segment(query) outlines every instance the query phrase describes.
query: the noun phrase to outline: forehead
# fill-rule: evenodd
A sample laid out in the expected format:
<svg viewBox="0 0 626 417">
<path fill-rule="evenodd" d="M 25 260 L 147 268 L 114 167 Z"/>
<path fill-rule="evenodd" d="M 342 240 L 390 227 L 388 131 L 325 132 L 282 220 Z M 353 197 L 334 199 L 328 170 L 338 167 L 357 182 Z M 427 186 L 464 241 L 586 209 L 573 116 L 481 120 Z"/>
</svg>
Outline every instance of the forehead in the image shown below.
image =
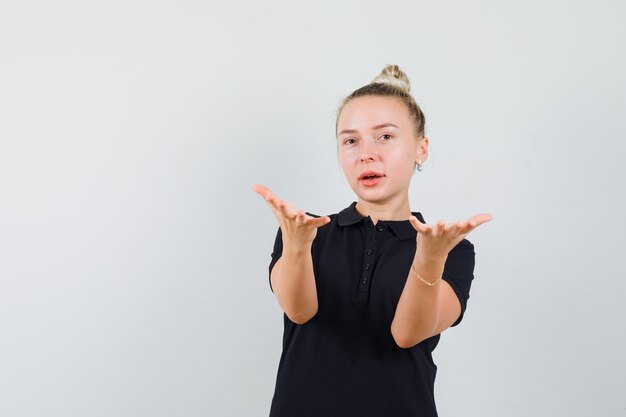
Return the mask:
<svg viewBox="0 0 626 417">
<path fill-rule="evenodd" d="M 338 122 L 338 130 L 347 129 L 367 129 L 373 126 L 383 123 L 392 123 L 402 128 L 410 126 L 410 114 L 405 104 L 398 98 L 393 97 L 371 96 L 364 96 L 352 100 L 345 105 L 342 110 Z"/>
</svg>

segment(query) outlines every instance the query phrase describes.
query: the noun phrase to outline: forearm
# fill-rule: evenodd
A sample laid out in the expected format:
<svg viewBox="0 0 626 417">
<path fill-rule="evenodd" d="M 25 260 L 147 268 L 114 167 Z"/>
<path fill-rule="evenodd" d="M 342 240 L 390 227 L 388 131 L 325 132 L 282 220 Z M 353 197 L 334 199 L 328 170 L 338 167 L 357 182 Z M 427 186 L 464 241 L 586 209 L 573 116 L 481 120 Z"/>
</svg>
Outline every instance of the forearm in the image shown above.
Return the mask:
<svg viewBox="0 0 626 417">
<path fill-rule="evenodd" d="M 391 326 L 391 332 L 398 346 L 405 348 L 411 347 L 425 339 L 430 337 L 437 325 L 439 317 L 439 295 L 442 275 L 446 259 L 425 259 L 416 252 L 413 262 L 417 271 L 426 281 L 431 282 L 438 281 L 431 287 L 419 279 L 411 268 L 397 306 Z"/>
<path fill-rule="evenodd" d="M 272 287 L 280 305 L 287 316 L 293 321 L 300 324 L 305 322 L 311 318 L 316 314 L 318 306 L 316 286 L 314 276 L 313 265 L 311 253 L 311 246 L 299 248 L 293 247 L 286 245 L 279 260 L 272 271 Z"/>
</svg>

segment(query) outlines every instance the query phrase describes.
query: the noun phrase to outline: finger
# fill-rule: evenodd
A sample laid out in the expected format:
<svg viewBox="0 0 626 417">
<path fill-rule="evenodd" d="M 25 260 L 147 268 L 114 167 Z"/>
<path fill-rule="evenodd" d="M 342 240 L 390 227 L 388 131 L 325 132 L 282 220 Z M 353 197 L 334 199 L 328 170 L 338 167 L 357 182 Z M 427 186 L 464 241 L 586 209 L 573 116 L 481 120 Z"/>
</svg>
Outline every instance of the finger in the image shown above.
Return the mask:
<svg viewBox="0 0 626 417">
<path fill-rule="evenodd" d="M 421 225 L 422 228 L 421 233 L 426 236 L 430 237 L 434 237 L 436 232 L 436 225 L 424 224 Z"/>
<path fill-rule="evenodd" d="M 491 214 L 487 213 L 481 213 L 476 215 L 472 218 L 477 222 L 476 226 L 478 226 L 493 219 L 493 217 Z"/>
<path fill-rule="evenodd" d="M 252 190 L 261 196 L 266 200 L 267 200 L 266 195 L 271 192 L 268 188 L 259 184 L 255 184 L 252 188 Z"/>
<path fill-rule="evenodd" d="M 474 226 L 477 226 L 488 221 L 492 220 L 493 216 L 491 214 L 487 213 L 481 213 L 473 216 L 469 219 L 466 221 L 471 222 L 472 222 Z"/>
<path fill-rule="evenodd" d="M 414 216 L 410 216 L 409 220 L 411 224 L 418 233 L 426 233 L 427 231 L 427 227 L 422 223 Z"/>
<path fill-rule="evenodd" d="M 274 199 L 275 197 L 274 193 L 267 187 L 258 184 L 253 187 L 253 190 L 263 197 L 266 201 L 270 201 Z"/>
<path fill-rule="evenodd" d="M 443 234 L 448 235 L 452 234 L 455 235 L 458 233 L 458 222 L 452 222 L 445 225 L 443 230 Z"/>
<path fill-rule="evenodd" d="M 458 221 L 457 224 L 457 234 L 465 236 L 468 232 L 466 229 L 466 222 L 464 221 Z"/>
<path fill-rule="evenodd" d="M 480 225 L 486 222 L 491 220 L 493 218 L 490 214 L 486 213 L 482 213 L 477 215 L 476 215 L 471 218 L 467 221 L 465 226 L 463 229 L 464 233 L 468 233 L 470 232 Z"/>
<path fill-rule="evenodd" d="M 292 209 L 290 204 L 287 202 L 283 200 L 279 200 L 278 207 L 281 214 L 286 218 L 290 220 L 295 220 L 296 218 L 296 211 Z"/>
<path fill-rule="evenodd" d="M 445 222 L 441 219 L 439 219 L 435 225 L 434 230 L 433 237 L 438 237 L 442 235 L 444 230 L 445 224 Z"/>
<path fill-rule="evenodd" d="M 461 240 L 465 238 L 465 237 L 472 229 L 471 225 L 467 222 L 463 221 L 458 221 L 454 223 L 455 225 L 453 230 L 453 234 L 457 237 L 461 236 Z"/>
<path fill-rule="evenodd" d="M 462 226 L 460 230 L 461 233 L 463 234 L 467 234 L 472 231 L 475 227 L 475 222 L 473 222 L 470 218 L 470 220 L 463 222 L 462 221 Z"/>
<path fill-rule="evenodd" d="M 282 211 L 280 206 L 281 200 L 276 197 L 276 196 L 272 194 L 268 194 L 266 197 L 268 203 L 271 207 L 273 211 L 276 215 L 282 215 Z"/>
<path fill-rule="evenodd" d="M 272 211 L 275 215 L 278 215 L 279 209 L 277 203 L 279 200 L 275 197 L 271 191 L 259 191 L 259 193 L 264 199 L 264 200 L 268 205 Z"/>
<path fill-rule="evenodd" d="M 270 196 L 268 201 L 272 206 L 276 214 L 283 217 L 285 216 L 284 211 L 284 207 L 281 200 L 273 196 Z"/>
<path fill-rule="evenodd" d="M 292 208 L 290 204 L 284 200 L 282 200 L 275 196 L 275 194 L 270 191 L 266 188 L 268 190 L 265 196 L 272 209 L 277 216 L 282 216 L 286 218 L 291 220 L 295 220 L 297 215 L 296 210 Z"/>
<path fill-rule="evenodd" d="M 312 218 L 311 223 L 313 225 L 316 227 L 320 227 L 325 225 L 329 223 L 331 221 L 330 217 L 326 216 L 321 216 L 323 217 L 316 218 Z"/>
<path fill-rule="evenodd" d="M 260 184 L 254 184 L 252 188 L 252 190 L 258 194 L 263 195 L 270 191 L 269 188 Z"/>
<path fill-rule="evenodd" d="M 266 201 L 272 208 L 273 212 L 278 210 L 278 203 L 280 200 L 276 197 L 274 193 L 268 189 L 266 189 L 263 193 L 262 195 Z"/>
<path fill-rule="evenodd" d="M 295 221 L 297 225 L 303 224 L 306 222 L 305 215 L 301 210 L 297 210 L 296 213 Z"/>
<path fill-rule="evenodd" d="M 331 221 L 330 217 L 326 216 L 315 217 L 308 214 L 302 210 L 300 210 L 304 219 L 305 223 L 313 225 L 316 227 L 322 226 L 322 225 L 326 224 Z"/>
</svg>

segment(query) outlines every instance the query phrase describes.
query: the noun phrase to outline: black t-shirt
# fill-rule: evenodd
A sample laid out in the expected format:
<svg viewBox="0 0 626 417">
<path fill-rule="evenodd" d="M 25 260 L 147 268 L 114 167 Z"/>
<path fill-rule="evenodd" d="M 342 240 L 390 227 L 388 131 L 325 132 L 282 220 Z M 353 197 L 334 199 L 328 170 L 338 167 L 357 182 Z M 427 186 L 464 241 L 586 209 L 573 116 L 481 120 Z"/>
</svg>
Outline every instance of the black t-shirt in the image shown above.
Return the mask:
<svg viewBox="0 0 626 417">
<path fill-rule="evenodd" d="M 437 416 L 434 394 L 434 382 L 437 369 L 431 354 L 439 341 L 440 333 L 409 348 L 401 348 L 394 342 L 390 327 L 415 254 L 417 233 L 408 220 L 389 221 L 379 220 L 375 226 L 370 217 L 364 217 L 355 209 L 356 201 L 339 213 L 330 215 L 331 221 L 318 229 L 311 249 L 318 301 L 318 313 L 304 324 L 295 324 L 284 314 L 283 348 L 278 367 L 275 389 L 269 417 L 394 417 Z M 448 282 L 460 300 L 461 314 L 452 326 L 458 325 L 466 309 L 474 268 L 474 245 L 465 238 L 449 252 L 441 278 Z M 282 253 L 282 233 L 278 228 L 269 268 L 269 273 Z M 425 223 L 420 212 L 412 212 L 418 220 Z M 315 218 L 320 216 L 306 212 Z"/>
</svg>

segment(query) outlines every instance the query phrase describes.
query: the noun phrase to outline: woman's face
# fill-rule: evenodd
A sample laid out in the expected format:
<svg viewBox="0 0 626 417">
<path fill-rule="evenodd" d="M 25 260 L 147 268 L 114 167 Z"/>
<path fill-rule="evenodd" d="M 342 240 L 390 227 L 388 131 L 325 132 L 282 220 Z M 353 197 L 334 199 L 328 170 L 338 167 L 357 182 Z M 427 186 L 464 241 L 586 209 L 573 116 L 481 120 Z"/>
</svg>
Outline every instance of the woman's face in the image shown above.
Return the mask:
<svg viewBox="0 0 626 417">
<path fill-rule="evenodd" d="M 383 203 L 392 200 L 398 201 L 407 198 L 410 181 L 414 173 L 415 164 L 419 159 L 423 163 L 427 158 L 428 138 L 424 137 L 417 142 L 414 126 L 407 107 L 400 99 L 392 97 L 364 96 L 352 100 L 345 105 L 339 117 L 337 125 L 338 139 L 338 156 L 341 166 L 351 188 L 361 200 Z M 377 178 L 369 180 L 361 177 L 368 171 L 373 171 L 379 174 Z"/>
</svg>

